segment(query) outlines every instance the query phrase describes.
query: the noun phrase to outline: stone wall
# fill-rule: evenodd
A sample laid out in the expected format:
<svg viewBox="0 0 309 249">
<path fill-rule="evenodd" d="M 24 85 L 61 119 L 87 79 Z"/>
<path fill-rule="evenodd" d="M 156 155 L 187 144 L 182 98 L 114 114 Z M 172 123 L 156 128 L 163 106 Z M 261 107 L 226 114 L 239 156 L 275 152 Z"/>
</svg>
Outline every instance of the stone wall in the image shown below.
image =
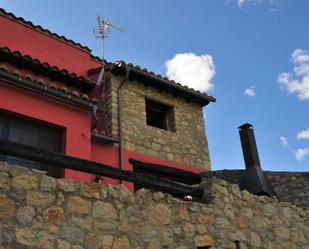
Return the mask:
<svg viewBox="0 0 309 249">
<path fill-rule="evenodd" d="M 24 249 L 28 248 L 41 249 L 158 249 L 166 248 L 177 249 L 188 249 L 203 248 L 207 246 L 217 249 L 235 249 L 234 240 L 241 240 L 241 249 L 309 249 L 309 218 L 308 213 L 301 209 L 286 203 L 281 203 L 275 198 L 260 197 L 254 196 L 245 191 L 240 191 L 237 185 L 228 184 L 226 181 L 213 179 L 208 183 L 209 189 L 214 197 L 211 203 L 206 204 L 182 201 L 164 193 L 142 189 L 134 194 L 121 185 L 111 186 L 93 183 L 85 183 L 53 178 L 15 166 L 0 163 L 0 249 Z"/>
<path fill-rule="evenodd" d="M 190 165 L 210 170 L 210 163 L 207 140 L 206 138 L 203 114 L 201 106 L 193 102 L 188 102 L 180 97 L 174 97 L 170 94 L 158 90 L 151 87 L 146 87 L 141 83 L 129 81 L 125 84 L 123 89 L 122 118 L 123 135 L 124 145 L 127 150 L 177 162 L 177 163 Z M 148 97 L 157 101 L 174 107 L 176 130 L 175 132 L 161 129 L 147 125 L 146 122 L 145 98 Z M 111 89 L 109 99 L 113 103 L 108 105 L 110 108 L 108 116 L 112 122 L 111 126 L 113 135 L 118 135 L 117 89 L 123 79 L 122 77 L 112 77 L 110 84 Z"/>
<path fill-rule="evenodd" d="M 289 202 L 295 205 L 303 208 L 309 210 L 309 172 L 282 172 L 266 171 L 265 173 L 273 187 L 278 196 L 281 201 Z M 241 179 L 245 171 L 243 170 L 220 170 L 218 171 L 205 172 L 203 175 L 205 181 L 210 178 L 216 177 L 224 180 L 230 183 L 237 184 L 239 185 Z"/>
</svg>

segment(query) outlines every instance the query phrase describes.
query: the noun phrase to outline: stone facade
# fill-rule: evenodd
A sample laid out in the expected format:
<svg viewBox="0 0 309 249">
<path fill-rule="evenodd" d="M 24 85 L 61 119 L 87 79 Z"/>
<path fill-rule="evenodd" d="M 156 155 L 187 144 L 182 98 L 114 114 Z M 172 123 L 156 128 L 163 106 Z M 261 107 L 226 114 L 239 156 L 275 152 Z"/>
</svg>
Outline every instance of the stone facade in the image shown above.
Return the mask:
<svg viewBox="0 0 309 249">
<path fill-rule="evenodd" d="M 164 248 L 177 249 L 188 249 L 203 248 L 207 246 L 217 249 L 235 249 L 234 240 L 241 240 L 241 249 L 309 249 L 309 214 L 302 209 L 285 202 L 280 202 L 275 198 L 261 197 L 252 195 L 245 191 L 240 191 L 237 185 L 229 184 L 225 181 L 214 178 L 208 181 L 207 185 L 214 198 L 211 203 L 206 204 L 183 201 L 164 193 L 142 189 L 134 194 L 121 185 L 114 186 L 92 183 L 78 182 L 62 179 L 56 179 L 15 166 L 0 163 L 0 249 L 24 249 L 28 248 L 39 249 L 160 249 Z"/>
<path fill-rule="evenodd" d="M 141 83 L 134 81 L 127 81 L 123 87 L 122 102 L 122 116 L 123 138 L 124 146 L 127 150 L 152 156 L 182 164 L 199 167 L 210 171 L 210 163 L 207 140 L 206 138 L 203 114 L 201 106 L 193 102 L 189 102 L 179 97 L 175 97 L 168 93 L 146 86 Z M 146 124 L 146 115 L 145 98 L 150 98 L 158 102 L 174 107 L 175 123 L 175 131 L 170 131 L 157 128 Z M 113 135 L 117 137 L 118 131 L 117 90 L 124 77 L 114 76 L 109 83 L 108 98 L 109 102 L 107 105 L 109 109 L 107 117 L 110 121 L 108 126 L 112 131 Z"/>
</svg>

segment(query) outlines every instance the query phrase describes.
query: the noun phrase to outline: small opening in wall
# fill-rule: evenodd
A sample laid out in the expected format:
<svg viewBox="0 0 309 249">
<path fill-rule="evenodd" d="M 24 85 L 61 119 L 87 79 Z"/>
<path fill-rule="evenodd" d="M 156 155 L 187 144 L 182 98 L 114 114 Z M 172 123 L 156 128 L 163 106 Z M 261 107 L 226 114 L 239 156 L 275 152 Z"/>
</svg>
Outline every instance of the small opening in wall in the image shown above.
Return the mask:
<svg viewBox="0 0 309 249">
<path fill-rule="evenodd" d="M 171 106 L 166 105 L 149 99 L 145 99 L 146 107 L 146 124 L 150 126 L 156 127 L 164 130 L 175 131 L 175 123 L 174 108 Z"/>
</svg>

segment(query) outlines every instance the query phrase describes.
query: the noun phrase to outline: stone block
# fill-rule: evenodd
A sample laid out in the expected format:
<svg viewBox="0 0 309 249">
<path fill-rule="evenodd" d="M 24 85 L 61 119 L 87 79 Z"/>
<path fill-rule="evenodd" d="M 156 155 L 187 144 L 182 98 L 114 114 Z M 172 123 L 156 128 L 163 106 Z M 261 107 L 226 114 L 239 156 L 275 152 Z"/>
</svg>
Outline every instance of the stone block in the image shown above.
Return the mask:
<svg viewBox="0 0 309 249">
<path fill-rule="evenodd" d="M 52 206 L 52 207 L 45 209 L 43 213 L 43 217 L 46 222 L 64 222 L 65 220 L 64 212 L 63 208 L 56 206 Z"/>
<path fill-rule="evenodd" d="M 186 221 L 190 221 L 190 217 L 189 212 L 187 208 L 188 207 L 184 207 L 180 206 L 181 207 L 175 207 L 173 210 L 173 221 L 176 222 Z"/>
<path fill-rule="evenodd" d="M 208 225 L 212 225 L 214 222 L 213 218 L 207 215 L 200 215 L 197 217 L 197 221 L 206 225 L 206 224 Z"/>
<path fill-rule="evenodd" d="M 158 204 L 149 210 L 149 214 L 148 218 L 150 223 L 156 225 L 165 225 L 170 224 L 171 212 L 171 210 L 166 206 L 162 204 Z"/>
<path fill-rule="evenodd" d="M 31 206 L 26 206 L 19 208 L 17 211 L 17 220 L 20 225 L 24 226 L 31 223 L 33 220 L 35 216 L 35 211 L 33 207 Z"/>
<path fill-rule="evenodd" d="M 44 207 L 52 204 L 55 199 L 55 196 L 51 194 L 44 194 L 39 192 L 31 191 L 29 193 L 28 191 L 26 197 L 27 203 L 28 205 L 37 206 L 39 206 Z"/>
<path fill-rule="evenodd" d="M 84 199 L 78 196 L 70 196 L 68 199 L 67 205 L 67 209 L 70 213 L 83 215 L 84 214 L 89 214 L 91 209 L 91 202 Z"/>
<path fill-rule="evenodd" d="M 71 249 L 71 244 L 68 242 L 64 240 L 57 240 L 57 249 Z"/>
<path fill-rule="evenodd" d="M 183 226 L 184 235 L 187 237 L 193 237 L 195 234 L 196 228 L 193 224 L 186 222 Z"/>
<path fill-rule="evenodd" d="M 5 196 L 0 195 L 0 220 L 8 220 L 12 218 L 14 214 L 15 210 L 15 205 L 13 201 L 9 199 Z"/>
<path fill-rule="evenodd" d="M 12 181 L 12 186 L 15 188 L 26 189 L 24 190 L 37 189 L 38 187 L 38 183 L 39 183 L 38 179 L 34 176 L 28 175 L 21 175 L 14 177 Z"/>
<path fill-rule="evenodd" d="M 214 239 L 209 235 L 199 235 L 194 237 L 195 245 L 199 247 L 212 246 L 214 245 Z"/>
<path fill-rule="evenodd" d="M 58 187 L 60 189 L 64 191 L 65 192 L 74 192 L 78 190 L 79 188 L 80 183 L 76 181 L 74 181 L 67 179 L 57 179 Z"/>
<path fill-rule="evenodd" d="M 54 224 L 52 224 L 48 226 L 48 231 L 52 234 L 57 234 L 59 232 L 60 228 L 60 227 Z"/>
<path fill-rule="evenodd" d="M 16 242 L 17 242 L 22 245 L 31 247 L 35 245 L 35 236 L 30 228 L 16 228 L 15 234 L 16 238 Z"/>
<path fill-rule="evenodd" d="M 9 176 L 8 173 L 4 172 L 0 172 L 0 190 L 5 191 L 9 190 L 10 188 L 11 181 Z"/>
<path fill-rule="evenodd" d="M 117 220 L 118 218 L 118 214 L 115 208 L 109 203 L 104 202 L 100 201 L 96 201 L 95 203 L 94 201 L 92 212 L 94 218 L 96 218 L 106 220 Z"/>
<path fill-rule="evenodd" d="M 85 239 L 85 232 L 81 229 L 69 226 L 65 226 L 60 230 L 59 234 L 61 238 L 72 243 L 83 243 Z"/>
<path fill-rule="evenodd" d="M 45 192 L 55 191 L 57 187 L 57 180 L 54 178 L 44 175 L 43 175 L 41 179 L 40 186 L 41 186 L 41 190 L 44 192 L 47 191 Z"/>
</svg>

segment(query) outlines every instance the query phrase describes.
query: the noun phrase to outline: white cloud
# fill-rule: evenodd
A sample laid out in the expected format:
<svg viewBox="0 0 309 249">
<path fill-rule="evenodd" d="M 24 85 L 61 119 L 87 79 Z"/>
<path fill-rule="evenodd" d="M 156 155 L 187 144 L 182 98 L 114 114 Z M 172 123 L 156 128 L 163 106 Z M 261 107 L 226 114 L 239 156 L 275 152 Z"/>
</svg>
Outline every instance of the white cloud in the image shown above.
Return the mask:
<svg viewBox="0 0 309 249">
<path fill-rule="evenodd" d="M 298 140 L 307 139 L 309 140 L 309 128 L 306 130 L 304 130 L 297 133 L 297 138 Z"/>
<path fill-rule="evenodd" d="M 275 8 L 281 5 L 280 4 L 281 0 L 225 0 L 225 5 L 227 6 L 231 4 L 232 3 L 236 3 L 240 9 L 246 6 L 247 5 L 256 5 L 264 3 L 275 7 L 270 9 L 268 10 L 271 11 L 276 11 L 279 9 Z"/>
<path fill-rule="evenodd" d="M 188 86 L 197 90 L 204 91 L 211 90 L 214 86 L 211 81 L 215 74 L 215 67 L 212 56 L 208 54 L 201 55 L 197 55 L 193 53 L 181 53 L 175 55 L 172 59 L 165 62 L 165 65 L 167 69 L 167 73 L 166 74 L 169 79 L 180 83 Z"/>
<path fill-rule="evenodd" d="M 244 6 L 242 5 L 247 1 L 245 0 L 238 0 L 238 6 L 240 7 Z"/>
<path fill-rule="evenodd" d="M 250 87 L 246 89 L 245 88 L 244 95 L 244 96 L 253 97 L 256 95 L 255 88 L 255 86 L 252 86 Z"/>
<path fill-rule="evenodd" d="M 245 4 L 258 4 L 266 2 L 267 3 L 272 4 L 270 5 L 277 4 L 277 1 L 275 0 L 237 0 L 238 5 L 241 9 Z"/>
<path fill-rule="evenodd" d="M 287 146 L 289 145 L 288 140 L 288 138 L 284 136 L 280 136 L 280 138 L 279 138 L 282 145 L 286 147 Z"/>
<path fill-rule="evenodd" d="M 309 148 L 300 148 L 295 151 L 295 156 L 298 161 L 300 161 L 305 160 L 303 159 L 307 156 L 309 156 Z"/>
<path fill-rule="evenodd" d="M 278 77 L 278 81 L 279 83 L 282 87 L 287 89 L 289 93 L 293 93 L 298 95 L 296 96 L 301 100 L 308 100 L 309 98 L 309 54 L 308 52 L 301 49 L 295 49 L 291 56 L 293 64 L 294 64 L 293 72 L 291 73 L 292 72 L 286 73 L 288 72 L 281 73 Z"/>
</svg>

